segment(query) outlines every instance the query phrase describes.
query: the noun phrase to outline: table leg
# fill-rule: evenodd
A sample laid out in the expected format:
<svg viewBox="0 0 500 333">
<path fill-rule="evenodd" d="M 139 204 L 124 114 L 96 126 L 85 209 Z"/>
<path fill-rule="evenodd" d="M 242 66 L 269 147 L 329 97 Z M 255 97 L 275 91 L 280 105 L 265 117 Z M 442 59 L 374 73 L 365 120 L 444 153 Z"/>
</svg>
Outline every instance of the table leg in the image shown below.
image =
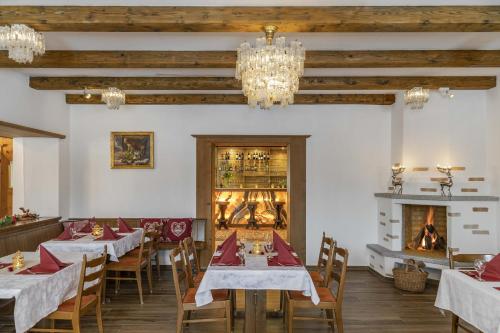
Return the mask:
<svg viewBox="0 0 500 333">
<path fill-rule="evenodd" d="M 244 333 L 266 333 L 266 290 L 245 290 L 245 328 Z"/>
</svg>

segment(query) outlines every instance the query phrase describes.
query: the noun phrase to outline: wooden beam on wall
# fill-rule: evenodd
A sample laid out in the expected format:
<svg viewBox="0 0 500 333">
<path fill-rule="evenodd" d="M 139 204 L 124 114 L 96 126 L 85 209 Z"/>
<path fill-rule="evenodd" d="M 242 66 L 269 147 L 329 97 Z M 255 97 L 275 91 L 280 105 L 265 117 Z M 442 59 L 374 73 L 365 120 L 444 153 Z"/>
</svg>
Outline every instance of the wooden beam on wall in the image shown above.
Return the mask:
<svg viewBox="0 0 500 333">
<path fill-rule="evenodd" d="M 57 133 L 46 131 L 17 124 L 0 121 L 0 136 L 5 137 L 11 138 L 20 137 L 42 137 L 64 139 L 65 135 Z"/>
<path fill-rule="evenodd" d="M 145 95 L 126 95 L 126 104 L 131 105 L 166 105 L 209 104 L 225 104 L 240 105 L 247 104 L 247 98 L 239 94 L 147 94 Z M 297 94 L 295 97 L 295 104 L 354 104 L 377 105 L 392 105 L 395 101 L 395 94 Z M 101 100 L 100 96 L 94 95 L 88 100 L 83 95 L 73 94 L 66 94 L 66 100 L 67 104 L 103 104 Z"/>
<path fill-rule="evenodd" d="M 23 64 L 15 62 L 8 58 L 6 51 L 0 51 L 0 68 L 234 68 L 236 64 L 236 51 L 87 51 L 65 51 L 49 50 L 42 56 L 36 57 L 32 63 Z M 363 51 L 306 51 L 305 68 L 394 68 L 403 67 L 407 68 L 418 67 L 500 67 L 500 50 L 399 50 L 377 51 L 367 50 Z"/>
<path fill-rule="evenodd" d="M 264 24 L 277 24 L 281 32 L 467 32 L 481 32 L 500 31 L 500 6 L 370 6 L 264 7 L 190 7 L 120 6 L 0 6 L 0 25 L 16 23 L 24 23 L 40 31 L 79 31 L 102 32 L 106 31 L 127 32 L 158 32 L 162 31 L 181 32 L 260 32 Z"/>
<path fill-rule="evenodd" d="M 67 90 L 102 89 L 110 87 L 116 87 L 123 90 L 241 90 L 241 82 L 232 77 L 30 77 L 30 87 L 39 90 Z M 300 82 L 300 90 L 404 90 L 416 87 L 422 87 L 430 89 L 437 89 L 441 87 L 448 87 L 454 90 L 476 90 L 489 89 L 496 86 L 496 76 L 451 76 L 417 77 L 408 76 L 358 77 L 352 77 L 303 77 Z"/>
</svg>

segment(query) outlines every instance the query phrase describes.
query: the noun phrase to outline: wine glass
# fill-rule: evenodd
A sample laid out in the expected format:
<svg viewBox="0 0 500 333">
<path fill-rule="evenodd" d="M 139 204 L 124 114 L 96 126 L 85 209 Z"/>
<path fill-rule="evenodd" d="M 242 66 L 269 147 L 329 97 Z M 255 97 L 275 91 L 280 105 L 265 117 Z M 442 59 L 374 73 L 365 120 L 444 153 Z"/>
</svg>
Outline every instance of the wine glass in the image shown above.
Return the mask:
<svg viewBox="0 0 500 333">
<path fill-rule="evenodd" d="M 480 259 L 476 259 L 474 262 L 474 267 L 478 275 L 478 280 L 480 281 L 484 281 L 482 278 L 482 274 L 484 273 L 486 266 L 486 264 L 484 260 Z"/>
<path fill-rule="evenodd" d="M 245 265 L 245 252 L 244 248 L 241 248 L 241 246 L 237 253 L 237 255 L 238 255 L 240 259 L 240 263 L 243 265 Z"/>
<path fill-rule="evenodd" d="M 74 225 L 75 224 L 71 224 L 69 229 L 72 240 L 75 237 L 76 233 L 76 229 Z"/>
</svg>

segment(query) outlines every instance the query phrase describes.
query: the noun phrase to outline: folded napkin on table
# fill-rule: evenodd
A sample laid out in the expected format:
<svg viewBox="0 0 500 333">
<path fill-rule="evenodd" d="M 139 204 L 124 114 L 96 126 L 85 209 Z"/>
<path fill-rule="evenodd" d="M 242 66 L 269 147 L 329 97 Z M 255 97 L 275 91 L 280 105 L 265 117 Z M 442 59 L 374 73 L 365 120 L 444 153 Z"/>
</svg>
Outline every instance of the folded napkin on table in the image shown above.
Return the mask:
<svg viewBox="0 0 500 333">
<path fill-rule="evenodd" d="M 237 255 L 237 251 L 236 232 L 226 240 L 224 245 L 224 249 L 221 249 L 222 253 L 220 257 L 215 258 L 215 256 L 212 260 L 212 265 L 219 266 L 236 266 L 241 264 L 241 260 Z"/>
<path fill-rule="evenodd" d="M 12 263 L 0 263 L 0 269 L 3 269 L 7 267 L 12 265 Z"/>
<path fill-rule="evenodd" d="M 70 228 L 67 228 L 55 239 L 60 240 L 71 240 L 72 238 L 72 237 L 71 233 Z"/>
<path fill-rule="evenodd" d="M 93 217 L 89 219 L 83 227 L 78 230 L 78 232 L 83 233 L 91 233 L 93 228 L 97 222 L 96 223 L 95 217 Z"/>
<path fill-rule="evenodd" d="M 487 263 L 486 262 L 486 267 L 484 272 L 482 275 L 482 279 L 486 280 L 487 281 L 500 281 L 500 254 L 497 254 L 492 260 Z"/>
<path fill-rule="evenodd" d="M 282 244 L 283 247 L 290 251 L 292 251 L 293 250 L 291 246 L 287 243 L 273 230 L 273 246 L 275 250 L 276 248 L 276 244 Z"/>
<path fill-rule="evenodd" d="M 116 240 L 120 239 L 125 236 L 118 235 L 115 231 L 113 231 L 108 225 L 104 224 L 103 227 L 103 233 L 102 237 L 101 237 L 96 240 Z"/>
<path fill-rule="evenodd" d="M 119 228 L 118 232 L 121 233 L 131 233 L 135 231 L 135 229 L 129 226 L 125 221 L 125 220 L 120 217 L 118 219 L 118 224 Z"/>
<path fill-rule="evenodd" d="M 62 262 L 44 247 L 45 246 L 40 245 L 40 263 L 30 268 L 17 273 L 18 274 L 41 274 L 54 273 L 72 264 L 69 263 L 64 263 Z"/>
<path fill-rule="evenodd" d="M 273 257 L 268 260 L 268 266 L 302 266 L 301 261 L 292 254 L 291 247 L 274 232 L 273 237 L 274 241 L 273 243 L 274 249 L 278 255 Z"/>
<path fill-rule="evenodd" d="M 226 239 L 223 243 L 218 246 L 217 245 L 217 250 L 223 252 L 228 245 L 234 241 L 236 245 L 236 231 L 235 231 L 227 238 Z"/>
</svg>

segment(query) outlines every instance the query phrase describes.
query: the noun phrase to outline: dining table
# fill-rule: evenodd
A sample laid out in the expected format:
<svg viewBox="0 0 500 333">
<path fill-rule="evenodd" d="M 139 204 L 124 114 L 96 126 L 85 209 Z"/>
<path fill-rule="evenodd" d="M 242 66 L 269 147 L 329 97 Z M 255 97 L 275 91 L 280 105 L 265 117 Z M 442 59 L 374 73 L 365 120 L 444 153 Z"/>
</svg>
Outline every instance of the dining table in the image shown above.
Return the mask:
<svg viewBox="0 0 500 333">
<path fill-rule="evenodd" d="M 71 264 L 54 273 L 44 274 L 28 273 L 30 274 L 19 274 L 19 272 L 25 271 L 30 272 L 29 268 L 40 263 L 40 252 L 21 252 L 24 257 L 25 267 L 14 270 L 11 266 L 13 254 L 0 258 L 1 267 L 0 272 L 0 299 L 15 299 L 14 308 L 14 321 L 16 333 L 24 333 L 34 326 L 41 320 L 54 311 L 66 300 L 76 296 L 82 265 L 83 257 L 82 253 L 78 253 L 65 251 L 55 251 L 51 253 L 56 256 L 61 262 Z M 96 258 L 98 254 L 88 254 L 88 259 Z"/>
<path fill-rule="evenodd" d="M 135 231 L 131 233 L 117 233 L 122 237 L 116 240 L 101 240 L 89 234 L 77 233 L 74 239 L 66 240 L 59 240 L 55 239 L 47 241 L 41 244 L 50 251 L 66 251 L 86 253 L 102 253 L 106 245 L 110 261 L 118 262 L 120 257 L 139 246 L 142 238 L 143 230 L 142 228 L 135 228 Z M 115 228 L 114 231 L 119 230 Z"/>
<path fill-rule="evenodd" d="M 436 299 L 435 306 L 440 309 L 449 311 L 468 323 L 475 327 L 484 333 L 500 333 L 500 281 L 479 281 L 475 276 L 474 271 L 445 269 L 442 272 Z"/>
<path fill-rule="evenodd" d="M 320 300 L 312 279 L 309 273 L 303 265 L 295 266 L 270 266 L 266 255 L 256 255 L 246 254 L 244 264 L 236 266 L 217 266 L 210 264 L 207 269 L 195 295 L 195 300 L 198 307 L 209 304 L 213 301 L 212 294 L 212 290 L 222 289 L 239 290 L 245 290 L 245 323 L 244 325 L 245 333 L 266 333 L 266 317 L 267 313 L 266 308 L 267 299 L 266 294 L 266 290 L 287 290 L 302 291 L 305 296 L 310 296 L 313 303 L 318 304 Z M 217 257 L 217 250 L 213 255 Z"/>
</svg>

